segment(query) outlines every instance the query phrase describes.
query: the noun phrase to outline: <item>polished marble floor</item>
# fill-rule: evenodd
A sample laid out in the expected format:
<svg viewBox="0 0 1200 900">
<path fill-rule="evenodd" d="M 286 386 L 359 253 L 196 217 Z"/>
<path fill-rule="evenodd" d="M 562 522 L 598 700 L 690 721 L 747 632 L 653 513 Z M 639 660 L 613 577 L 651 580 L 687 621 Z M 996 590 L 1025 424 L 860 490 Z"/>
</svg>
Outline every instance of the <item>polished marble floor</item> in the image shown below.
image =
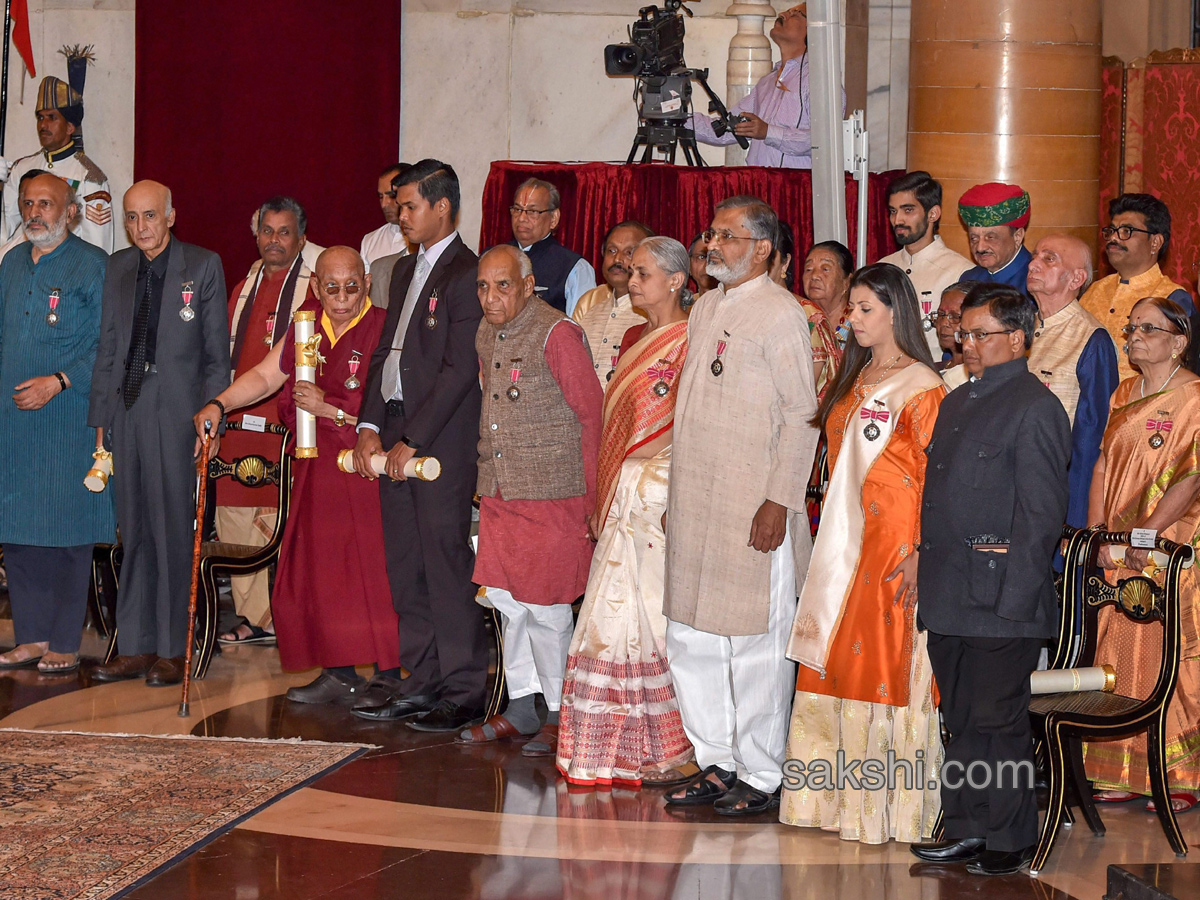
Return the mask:
<svg viewBox="0 0 1200 900">
<path fill-rule="evenodd" d="M 102 732 L 181 733 L 364 742 L 378 749 L 279 801 L 129 895 L 132 899 L 213 898 L 301 900 L 467 898 L 485 900 L 579 898 L 602 900 L 733 900 L 790 900 L 811 897 L 886 898 L 890 900 L 950 900 L 954 898 L 1099 898 L 1104 894 L 1108 864 L 1177 863 L 1154 818 L 1134 803 L 1104 810 L 1108 835 L 1097 839 L 1084 826 L 1066 831 L 1041 878 L 977 879 L 960 872 L 914 869 L 906 845 L 865 846 L 840 841 L 829 833 L 786 827 L 770 819 L 730 823 L 707 811 L 677 815 L 666 811 L 659 791 L 568 791 L 548 760 L 526 760 L 512 742 L 465 748 L 448 736 L 420 735 L 402 727 L 360 721 L 341 708 L 296 705 L 282 698 L 287 686 L 308 681 L 315 673 L 283 673 L 273 647 L 235 647 L 214 661 L 207 678 L 194 686 L 191 718 L 178 718 L 178 690 L 148 688 L 141 682 L 91 685 L 89 661 L 75 677 L 50 677 L 24 669 L 0 675 L 0 727 Z M 1189 844 L 1200 844 L 1200 811 L 1181 819 Z M 0 646 L 11 646 L 11 624 L 0 619 Z M 102 644 L 92 635 L 84 652 L 98 654 Z"/>
</svg>

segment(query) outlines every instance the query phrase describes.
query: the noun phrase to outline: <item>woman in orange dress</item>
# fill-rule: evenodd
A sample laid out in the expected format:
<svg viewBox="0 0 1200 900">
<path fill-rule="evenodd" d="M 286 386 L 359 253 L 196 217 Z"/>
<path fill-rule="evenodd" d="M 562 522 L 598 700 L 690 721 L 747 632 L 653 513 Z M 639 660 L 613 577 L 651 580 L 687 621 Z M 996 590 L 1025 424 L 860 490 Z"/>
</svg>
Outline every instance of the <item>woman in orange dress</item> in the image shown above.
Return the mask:
<svg viewBox="0 0 1200 900">
<path fill-rule="evenodd" d="M 1128 360 L 1141 371 L 1117 386 L 1091 487 L 1088 522 L 1116 532 L 1148 527 L 1174 542 L 1196 545 L 1200 529 L 1200 427 L 1200 378 L 1182 366 L 1192 335 L 1186 311 L 1168 299 L 1146 298 L 1134 305 L 1126 331 Z M 1168 708 L 1166 754 L 1168 785 L 1176 812 L 1195 807 L 1200 786 L 1200 578 L 1194 565 L 1183 572 L 1180 585 L 1182 643 L 1178 682 Z M 1099 613 L 1095 664 L 1112 663 L 1117 673 L 1116 693 L 1134 698 L 1150 694 L 1160 666 L 1161 630 L 1136 624 L 1110 606 Z M 1084 744 L 1085 769 L 1101 802 L 1122 802 L 1150 794 L 1146 735 L 1119 740 Z M 1110 580 L 1134 576 L 1150 563 L 1146 551 L 1101 547 L 1100 564 L 1111 571 Z"/>
<path fill-rule="evenodd" d="M 848 342 L 842 367 L 819 406 L 817 419 L 828 440 L 831 473 L 822 518 L 789 643 L 788 656 L 800 662 L 785 764 L 780 818 L 783 823 L 834 830 L 844 839 L 870 843 L 918 841 L 930 834 L 939 808 L 938 791 L 927 786 L 940 767 L 941 745 L 925 636 L 915 629 L 915 578 L 925 454 L 946 387 L 934 370 L 914 289 L 900 268 L 878 263 L 856 272 L 851 282 Z M 838 755 L 869 764 L 855 771 L 862 782 L 835 784 Z M 889 752 L 910 774 L 899 768 L 894 792 L 885 785 Z"/>
</svg>

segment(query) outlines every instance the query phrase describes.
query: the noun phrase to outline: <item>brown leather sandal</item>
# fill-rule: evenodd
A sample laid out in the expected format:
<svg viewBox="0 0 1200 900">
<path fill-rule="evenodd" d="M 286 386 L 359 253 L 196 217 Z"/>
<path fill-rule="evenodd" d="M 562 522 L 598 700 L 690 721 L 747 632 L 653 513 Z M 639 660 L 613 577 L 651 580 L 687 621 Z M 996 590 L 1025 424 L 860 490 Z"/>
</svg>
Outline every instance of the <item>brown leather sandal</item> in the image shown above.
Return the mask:
<svg viewBox="0 0 1200 900">
<path fill-rule="evenodd" d="M 558 735 L 558 725 L 548 723 L 543 725 L 536 735 L 521 748 L 522 757 L 540 757 L 555 756 L 557 751 Z"/>
<path fill-rule="evenodd" d="M 456 738 L 456 742 L 468 744 L 486 743 L 507 738 L 525 736 L 501 714 L 496 714 L 479 725 L 472 726 L 467 729 Z M 495 736 L 489 738 L 484 730 L 484 726 L 490 726 Z M 468 735 L 465 739 L 462 734 Z"/>
</svg>

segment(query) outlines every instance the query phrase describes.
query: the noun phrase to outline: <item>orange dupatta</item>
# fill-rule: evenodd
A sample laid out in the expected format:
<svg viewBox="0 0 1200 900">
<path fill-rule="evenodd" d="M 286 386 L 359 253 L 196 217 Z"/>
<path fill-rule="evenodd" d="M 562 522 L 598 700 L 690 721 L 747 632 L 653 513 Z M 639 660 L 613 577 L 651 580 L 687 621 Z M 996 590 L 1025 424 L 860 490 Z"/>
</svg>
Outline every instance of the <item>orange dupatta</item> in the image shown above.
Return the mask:
<svg viewBox="0 0 1200 900">
<path fill-rule="evenodd" d="M 597 511 L 601 520 L 605 519 L 616 490 L 622 464 L 635 451 L 672 428 L 675 408 L 675 384 L 687 354 L 687 321 L 660 328 L 640 339 L 621 356 L 605 393 L 603 408 L 603 425 L 597 475 Z M 664 384 L 668 390 L 661 394 L 654 388 Z"/>
</svg>

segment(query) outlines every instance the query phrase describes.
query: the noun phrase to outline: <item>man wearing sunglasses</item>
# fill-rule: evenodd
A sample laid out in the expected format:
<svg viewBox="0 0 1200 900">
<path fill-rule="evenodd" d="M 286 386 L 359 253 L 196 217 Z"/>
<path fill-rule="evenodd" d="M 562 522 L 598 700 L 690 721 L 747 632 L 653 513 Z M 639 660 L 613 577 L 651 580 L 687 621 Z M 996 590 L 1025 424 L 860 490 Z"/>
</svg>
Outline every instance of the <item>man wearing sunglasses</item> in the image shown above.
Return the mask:
<svg viewBox="0 0 1200 900">
<path fill-rule="evenodd" d="M 1149 194 L 1125 193 L 1109 202 L 1110 224 L 1101 230 L 1108 259 L 1116 273 L 1096 282 L 1081 298 L 1081 305 L 1102 323 L 1119 345 L 1125 342 L 1120 330 L 1127 322 L 1133 305 L 1146 296 L 1166 297 L 1176 302 L 1194 318 L 1196 311 L 1190 293 L 1163 273 L 1159 265 L 1168 253 L 1171 229 L 1171 214 L 1165 203 Z M 1120 380 L 1135 374 L 1124 354 L 1118 358 Z"/>
</svg>

